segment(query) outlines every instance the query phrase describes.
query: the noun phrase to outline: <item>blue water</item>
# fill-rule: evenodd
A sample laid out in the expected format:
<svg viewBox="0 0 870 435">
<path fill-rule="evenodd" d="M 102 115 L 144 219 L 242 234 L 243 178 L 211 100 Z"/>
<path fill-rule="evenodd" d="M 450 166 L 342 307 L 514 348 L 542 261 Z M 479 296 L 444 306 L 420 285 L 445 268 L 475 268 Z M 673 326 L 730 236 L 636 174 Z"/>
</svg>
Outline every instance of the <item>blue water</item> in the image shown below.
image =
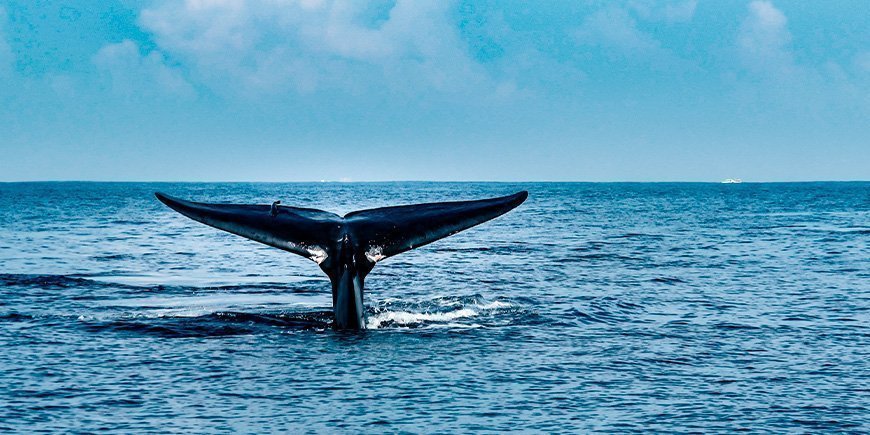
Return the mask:
<svg viewBox="0 0 870 435">
<path fill-rule="evenodd" d="M 63 430 L 67 431 L 292 432 L 625 431 L 870 431 L 870 183 L 721 184 L 489 184 L 483 183 L 265 184 L 0 183 L 0 431 Z M 452 237 L 379 263 L 366 281 L 369 331 L 341 332 L 330 330 L 330 284 L 314 262 L 201 225 L 177 214 L 153 199 L 153 190 L 202 201 L 267 203 L 279 199 L 285 204 L 343 212 L 377 206 L 505 195 L 525 188 L 530 200 L 505 216 Z"/>
</svg>

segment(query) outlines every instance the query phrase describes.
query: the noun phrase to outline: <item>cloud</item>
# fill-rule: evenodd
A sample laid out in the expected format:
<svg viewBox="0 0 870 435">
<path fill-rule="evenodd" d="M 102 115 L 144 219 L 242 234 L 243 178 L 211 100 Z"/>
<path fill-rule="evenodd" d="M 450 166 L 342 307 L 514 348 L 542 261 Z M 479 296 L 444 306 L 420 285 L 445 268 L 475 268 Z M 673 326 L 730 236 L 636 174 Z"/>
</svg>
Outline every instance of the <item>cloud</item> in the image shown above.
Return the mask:
<svg viewBox="0 0 870 435">
<path fill-rule="evenodd" d="M 671 3 L 666 5 L 663 13 L 666 20 L 670 22 L 685 22 L 689 21 L 693 18 L 697 4 L 697 0 L 691 0 L 675 3 Z"/>
<path fill-rule="evenodd" d="M 735 95 L 745 111 L 760 122 L 767 123 L 773 118 L 781 118 L 786 114 L 792 119 L 800 117 L 808 122 L 839 122 L 852 114 L 859 115 L 867 112 L 868 104 L 866 82 L 861 80 L 859 72 L 861 68 L 860 55 L 854 58 L 854 68 L 846 68 L 837 60 L 823 57 L 814 59 L 797 57 L 792 42 L 793 36 L 789 30 L 787 17 L 769 1 L 756 0 L 749 4 L 748 13 L 741 23 L 736 38 L 736 50 L 739 64 L 733 79 Z M 766 112 L 771 118 L 762 117 Z"/>
<path fill-rule="evenodd" d="M 589 16 L 575 33 L 575 37 L 579 43 L 589 45 L 603 45 L 618 49 L 624 52 L 641 53 L 659 49 L 659 44 L 648 35 L 643 33 L 637 29 L 635 20 L 623 9 L 609 8 L 596 12 Z"/>
<path fill-rule="evenodd" d="M 627 9 L 609 7 L 590 14 L 573 34 L 576 42 L 581 46 L 598 47 L 602 55 L 609 59 L 609 63 L 622 63 L 631 67 L 626 70 L 639 71 L 642 64 L 653 71 L 673 73 L 693 70 L 694 66 L 689 62 L 679 57 L 665 47 L 650 34 L 641 30 L 638 26 L 638 22 Z"/>
<path fill-rule="evenodd" d="M 738 48 L 743 62 L 746 67 L 756 72 L 764 72 L 782 75 L 794 74 L 795 70 L 793 55 L 789 47 L 792 37 L 787 28 L 787 20 L 784 14 L 776 8 L 768 1 L 754 1 L 749 4 L 749 14 L 743 21 L 740 27 L 737 39 Z"/>
<path fill-rule="evenodd" d="M 136 99 L 140 97 L 169 96 L 186 98 L 194 94 L 193 87 L 187 82 L 179 71 L 167 65 L 164 56 L 158 51 L 154 50 L 146 54 L 141 53 L 140 48 L 136 43 L 130 40 L 125 40 L 119 43 L 103 46 L 93 57 L 93 62 L 103 76 L 112 92 L 119 96 L 131 99 Z"/>
<path fill-rule="evenodd" d="M 691 21 L 693 19 L 697 5 L 697 0 L 684 0 L 667 2 L 655 0 L 633 0 L 628 3 L 629 7 L 642 18 L 646 20 L 657 21 L 663 21 L 669 23 L 678 23 Z"/>
<path fill-rule="evenodd" d="M 463 92 L 478 86 L 491 86 L 482 68 L 469 57 L 455 27 L 448 19 L 452 2 L 430 2 L 400 1 L 375 4 L 324 0 L 290 1 L 259 0 L 247 2 L 208 0 L 188 0 L 184 2 L 166 1 L 141 13 L 140 24 L 153 34 L 159 48 L 187 66 L 197 78 L 211 87 L 226 92 L 241 91 L 256 94 L 289 91 L 307 94 L 330 88 L 360 94 L 373 89 L 401 92 L 424 89 L 434 92 Z"/>
</svg>

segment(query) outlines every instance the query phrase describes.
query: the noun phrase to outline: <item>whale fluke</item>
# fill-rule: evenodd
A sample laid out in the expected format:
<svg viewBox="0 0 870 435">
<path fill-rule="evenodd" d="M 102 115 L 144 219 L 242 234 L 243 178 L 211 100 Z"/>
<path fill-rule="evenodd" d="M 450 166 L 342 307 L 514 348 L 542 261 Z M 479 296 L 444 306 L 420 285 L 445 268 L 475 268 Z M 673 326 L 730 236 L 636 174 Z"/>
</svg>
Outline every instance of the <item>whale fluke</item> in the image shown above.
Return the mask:
<svg viewBox="0 0 870 435">
<path fill-rule="evenodd" d="M 322 262 L 327 254 L 326 249 L 339 235 L 342 218 L 338 215 L 320 210 L 274 205 L 211 204 L 187 201 L 157 192 L 155 196 L 162 202 L 174 210 L 198 222 L 306 257 L 318 263 Z"/>
<path fill-rule="evenodd" d="M 344 219 L 352 226 L 358 237 L 366 242 L 366 252 L 378 260 L 416 248 L 454 234 L 499 216 L 513 209 L 525 201 L 528 195 L 526 190 L 513 195 L 483 200 L 433 203 L 388 207 L 357 211 L 345 215 Z"/>
<path fill-rule="evenodd" d="M 432 203 L 379 208 L 357 211 L 342 216 L 321 210 L 283 206 L 277 201 L 269 205 L 216 204 L 193 202 L 171 197 L 161 193 L 154 193 L 159 200 L 174 210 L 201 223 L 306 257 L 316 262 L 332 281 L 335 328 L 359 329 L 365 326 L 362 302 L 364 279 L 378 261 L 454 234 L 504 214 L 524 202 L 529 194 L 525 190 L 512 195 L 481 200 Z"/>
</svg>

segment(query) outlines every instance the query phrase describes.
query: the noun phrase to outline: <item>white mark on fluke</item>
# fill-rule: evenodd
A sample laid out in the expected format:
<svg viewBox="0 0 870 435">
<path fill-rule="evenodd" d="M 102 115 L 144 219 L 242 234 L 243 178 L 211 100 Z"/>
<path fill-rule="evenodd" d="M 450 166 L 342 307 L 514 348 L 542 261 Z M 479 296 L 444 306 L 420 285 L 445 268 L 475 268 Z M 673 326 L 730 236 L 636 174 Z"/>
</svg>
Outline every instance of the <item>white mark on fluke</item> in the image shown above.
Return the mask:
<svg viewBox="0 0 870 435">
<path fill-rule="evenodd" d="M 382 247 L 377 246 L 373 246 L 366 251 L 365 255 L 368 260 L 375 263 L 387 257 L 382 253 Z"/>
<path fill-rule="evenodd" d="M 327 257 L 327 253 L 324 249 L 314 246 L 316 247 L 308 247 L 305 249 L 309 252 L 310 256 L 309 258 L 314 261 L 318 264 L 321 264 Z"/>
</svg>

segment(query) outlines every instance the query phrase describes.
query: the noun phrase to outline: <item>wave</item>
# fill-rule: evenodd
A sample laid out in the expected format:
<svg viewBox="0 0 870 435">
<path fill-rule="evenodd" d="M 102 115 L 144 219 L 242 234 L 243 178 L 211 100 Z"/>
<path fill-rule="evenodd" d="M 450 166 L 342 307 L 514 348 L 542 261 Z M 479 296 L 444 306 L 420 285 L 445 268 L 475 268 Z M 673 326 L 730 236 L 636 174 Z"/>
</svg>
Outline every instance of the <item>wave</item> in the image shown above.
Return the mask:
<svg viewBox="0 0 870 435">
<path fill-rule="evenodd" d="M 121 273 L 109 274 L 81 274 L 61 275 L 39 274 L 0 274 L 0 287 L 17 287 L 47 289 L 70 288 L 79 288 L 87 290 L 99 289 L 128 290 L 133 293 L 155 293 L 166 294 L 208 291 L 239 292 L 249 293 L 271 293 L 276 292 L 300 294 L 323 294 L 323 279 L 305 278 L 290 282 L 255 282 L 240 284 L 214 285 L 216 284 L 195 285 L 150 283 L 146 280 L 141 283 L 136 282 L 143 276 L 135 275 L 125 275 Z M 160 281 L 160 278 L 144 277 L 153 281 Z"/>
<path fill-rule="evenodd" d="M 276 328 L 283 330 L 315 330 L 324 331 L 330 327 L 332 313 L 327 311 L 319 311 L 300 313 L 259 314 L 255 313 L 221 311 L 199 316 L 165 316 L 157 318 L 126 318 L 104 321 L 83 320 L 84 328 L 92 332 L 134 333 L 144 335 L 154 335 L 166 338 L 223 337 L 273 332 Z"/>
<path fill-rule="evenodd" d="M 610 296 L 605 296 L 591 299 L 584 307 L 573 307 L 566 310 L 563 317 L 566 320 L 583 324 L 600 324 L 611 325 L 636 321 L 646 312 L 645 307 Z"/>
<path fill-rule="evenodd" d="M 628 232 L 623 234 L 617 235 L 608 236 L 605 238 L 612 239 L 619 239 L 638 238 L 642 238 L 656 240 L 660 240 L 665 238 L 665 236 L 660 234 L 654 234 L 640 233 Z"/>
<path fill-rule="evenodd" d="M 29 287 L 52 288 L 60 288 L 77 287 L 85 285 L 91 285 L 96 282 L 74 275 L 46 275 L 24 274 L 0 274 L 0 286 L 14 286 Z"/>
<path fill-rule="evenodd" d="M 678 284 L 685 283 L 687 282 L 679 278 L 662 276 L 663 277 L 659 277 L 653 278 L 649 280 L 650 282 L 673 285 Z"/>
</svg>

